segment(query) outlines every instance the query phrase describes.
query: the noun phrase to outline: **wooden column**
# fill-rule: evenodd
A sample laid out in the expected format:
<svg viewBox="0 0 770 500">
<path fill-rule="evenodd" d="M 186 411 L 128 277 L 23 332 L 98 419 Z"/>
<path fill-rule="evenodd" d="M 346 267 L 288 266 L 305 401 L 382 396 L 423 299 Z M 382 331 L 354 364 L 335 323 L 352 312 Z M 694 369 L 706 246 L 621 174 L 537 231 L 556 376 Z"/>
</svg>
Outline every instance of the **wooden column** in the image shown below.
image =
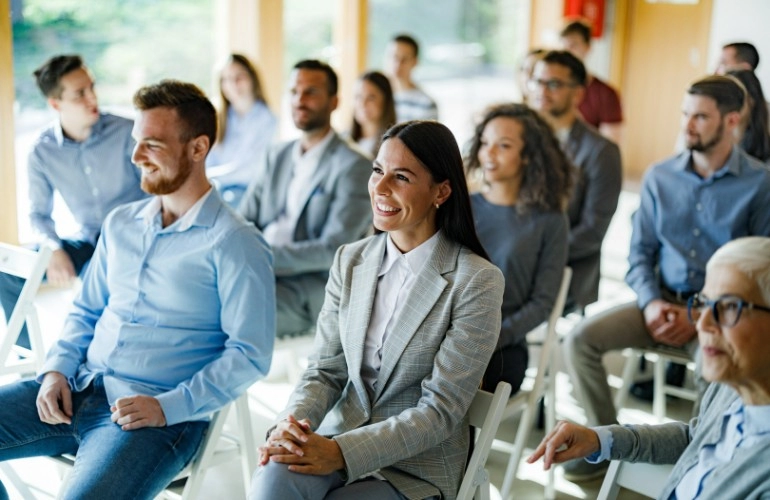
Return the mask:
<svg viewBox="0 0 770 500">
<path fill-rule="evenodd" d="M 217 32 L 220 36 L 218 47 L 220 59 L 232 52 L 242 53 L 251 59 L 257 66 L 266 98 L 271 108 L 275 113 L 279 113 L 281 101 L 284 91 L 283 55 L 284 51 L 283 36 L 283 0 L 228 0 L 216 3 L 217 15 Z"/>
<path fill-rule="evenodd" d="M 564 21 L 563 16 L 563 0 L 538 0 L 531 3 L 530 22 L 530 48 L 544 48 L 549 49 L 558 47 L 559 37 L 559 33 Z"/>
<path fill-rule="evenodd" d="M 0 241 L 16 244 L 18 243 L 17 201 L 16 186 L 14 107 L 15 94 L 14 90 L 13 71 L 12 31 L 10 0 L 0 0 Z"/>
<path fill-rule="evenodd" d="M 337 15 L 334 23 L 333 40 L 336 56 L 332 63 L 339 78 L 339 93 L 340 101 L 338 109 L 332 118 L 335 128 L 339 131 L 346 131 L 350 126 L 353 111 L 354 89 L 355 82 L 359 75 L 367 69 L 368 31 L 368 0 L 337 0 Z"/>
</svg>

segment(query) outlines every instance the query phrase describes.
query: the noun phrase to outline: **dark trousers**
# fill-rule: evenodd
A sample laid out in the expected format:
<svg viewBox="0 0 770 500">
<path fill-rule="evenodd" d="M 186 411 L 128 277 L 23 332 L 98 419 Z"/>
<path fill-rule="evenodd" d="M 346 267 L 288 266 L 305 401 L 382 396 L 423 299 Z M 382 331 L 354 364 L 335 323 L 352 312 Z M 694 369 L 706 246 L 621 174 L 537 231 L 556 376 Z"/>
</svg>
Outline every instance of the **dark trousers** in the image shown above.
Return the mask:
<svg viewBox="0 0 770 500">
<path fill-rule="evenodd" d="M 25 282 L 25 280 L 21 278 L 3 273 L 0 273 L 0 303 L 5 313 L 6 321 L 9 320 Z M 62 248 L 72 260 L 76 274 L 80 275 L 84 271 L 96 248 L 91 243 L 83 241 L 71 240 L 62 240 Z M 16 344 L 25 348 L 30 348 L 30 343 L 26 325 L 24 325 L 20 333 Z"/>
<path fill-rule="evenodd" d="M 500 381 L 508 382 L 512 388 L 511 395 L 514 395 L 520 388 L 523 381 L 528 364 L 529 354 L 527 344 L 517 344 L 519 345 L 506 346 L 494 352 L 491 358 L 484 376 L 482 384 L 482 389 L 489 392 L 494 392 L 497 385 Z"/>
</svg>

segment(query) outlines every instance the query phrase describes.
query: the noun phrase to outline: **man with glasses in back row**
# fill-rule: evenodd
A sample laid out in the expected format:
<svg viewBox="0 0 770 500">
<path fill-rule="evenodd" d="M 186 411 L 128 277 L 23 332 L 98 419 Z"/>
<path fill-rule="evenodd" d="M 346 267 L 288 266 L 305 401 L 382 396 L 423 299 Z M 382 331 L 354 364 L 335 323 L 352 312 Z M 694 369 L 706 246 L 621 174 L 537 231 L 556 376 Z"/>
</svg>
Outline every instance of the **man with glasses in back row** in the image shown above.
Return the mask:
<svg viewBox="0 0 770 500">
<path fill-rule="evenodd" d="M 616 414 L 602 361 L 603 353 L 628 347 L 646 347 L 664 345 L 685 350 L 694 358 L 698 346 L 695 328 L 687 319 L 687 300 L 703 287 L 706 262 L 720 246 L 740 236 L 770 236 L 770 170 L 733 144 L 733 131 L 740 121 L 740 111 L 746 97 L 743 87 L 731 77 L 710 76 L 694 82 L 686 92 L 682 107 L 682 124 L 687 150 L 650 168 L 644 177 L 639 208 L 634 217 L 626 281 L 637 295 L 637 301 L 619 306 L 586 319 L 573 330 L 565 342 L 565 358 L 590 426 L 617 424 Z M 565 478 L 573 481 L 586 480 L 603 475 L 608 463 L 591 464 L 580 459 L 565 463 Z M 696 371 L 696 384 L 701 395 L 706 388 L 698 367 Z"/>
<path fill-rule="evenodd" d="M 577 176 L 567 210 L 570 223 L 568 262 L 573 271 L 566 310 L 581 310 L 597 300 L 600 274 L 601 246 L 611 220 L 616 210 L 622 183 L 622 172 L 620 151 L 617 146 L 579 118 L 578 106 L 583 97 L 587 75 L 584 65 L 578 58 L 566 51 L 552 51 L 547 53 L 536 63 L 528 97 L 529 103 L 552 126 L 564 152 L 577 169 Z"/>
</svg>

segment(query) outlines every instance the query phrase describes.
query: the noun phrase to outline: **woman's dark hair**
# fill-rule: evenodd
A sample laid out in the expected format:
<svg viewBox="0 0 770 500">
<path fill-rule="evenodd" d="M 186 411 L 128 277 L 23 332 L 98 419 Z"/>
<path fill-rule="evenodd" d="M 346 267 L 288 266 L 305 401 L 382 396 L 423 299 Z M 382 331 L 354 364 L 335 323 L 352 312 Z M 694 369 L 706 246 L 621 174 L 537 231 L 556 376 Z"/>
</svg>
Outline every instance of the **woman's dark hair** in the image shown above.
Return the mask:
<svg viewBox="0 0 770 500">
<path fill-rule="evenodd" d="M 550 126 L 534 111 L 523 104 L 506 103 L 490 107 L 476 128 L 465 164 L 469 175 L 476 172 L 481 167 L 478 158 L 483 133 L 487 125 L 496 118 L 502 117 L 514 120 L 522 126 L 522 140 L 524 144 L 521 153 L 521 163 L 524 168 L 518 197 L 517 206 L 524 209 L 532 207 L 555 211 L 565 211 L 574 179 L 574 168 L 562 150 Z"/>
<path fill-rule="evenodd" d="M 255 101 L 260 102 L 267 106 L 258 73 L 255 67 L 247 57 L 241 54 L 233 53 L 228 58 L 222 68 L 230 64 L 236 64 L 242 67 L 247 73 L 251 81 L 253 97 Z M 218 119 L 219 125 L 217 137 L 217 142 L 224 140 L 226 133 L 227 118 L 231 104 L 224 94 L 221 90 L 221 77 L 220 80 L 220 94 L 222 106 L 218 113 Z"/>
<path fill-rule="evenodd" d="M 382 115 L 380 119 L 378 135 L 381 136 L 390 127 L 396 123 L 396 116 L 394 99 L 392 87 L 389 80 L 383 73 L 376 71 L 371 71 L 360 76 L 359 80 L 368 82 L 375 86 L 383 96 L 383 108 Z M 350 134 L 352 140 L 356 142 L 362 138 L 362 126 L 356 119 L 354 114 Z M 381 143 L 381 138 L 372 152 L 375 157 Z"/>
<path fill-rule="evenodd" d="M 737 70 L 726 73 L 736 78 L 744 85 L 748 95 L 749 107 L 749 118 L 740 145 L 748 154 L 764 162 L 770 159 L 770 133 L 768 121 L 769 119 L 767 106 L 761 84 L 753 70 Z"/>
<path fill-rule="evenodd" d="M 400 123 L 390 128 L 383 136 L 383 142 L 395 138 L 400 140 L 430 173 L 434 182 L 438 183 L 448 180 L 451 188 L 451 195 L 436 212 L 436 227 L 453 241 L 466 247 L 478 255 L 488 260 L 488 256 L 476 234 L 466 181 L 463 170 L 462 156 L 452 132 L 444 125 L 435 121 L 414 120 Z"/>
</svg>

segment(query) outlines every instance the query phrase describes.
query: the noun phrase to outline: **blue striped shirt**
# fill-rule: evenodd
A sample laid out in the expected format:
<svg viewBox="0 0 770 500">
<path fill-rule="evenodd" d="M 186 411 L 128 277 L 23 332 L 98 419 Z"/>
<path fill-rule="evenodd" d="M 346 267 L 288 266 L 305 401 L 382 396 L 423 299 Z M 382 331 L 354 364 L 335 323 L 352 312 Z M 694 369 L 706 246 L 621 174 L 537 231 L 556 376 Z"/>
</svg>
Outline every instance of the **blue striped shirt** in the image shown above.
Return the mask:
<svg viewBox="0 0 770 500">
<path fill-rule="evenodd" d="M 58 191 L 81 229 L 75 238 L 94 244 L 107 214 L 118 205 L 138 200 L 148 196 L 140 189 L 140 171 L 130 162 L 135 142 L 131 137 L 133 121 L 104 112 L 93 127 L 90 135 L 85 141 L 79 142 L 65 137 L 58 122 L 44 130 L 34 145 L 29 156 L 28 167 L 30 210 L 30 219 L 33 229 L 55 248 L 61 246 L 61 239 L 56 230 L 52 214 L 54 202 L 54 193 Z"/>
</svg>

